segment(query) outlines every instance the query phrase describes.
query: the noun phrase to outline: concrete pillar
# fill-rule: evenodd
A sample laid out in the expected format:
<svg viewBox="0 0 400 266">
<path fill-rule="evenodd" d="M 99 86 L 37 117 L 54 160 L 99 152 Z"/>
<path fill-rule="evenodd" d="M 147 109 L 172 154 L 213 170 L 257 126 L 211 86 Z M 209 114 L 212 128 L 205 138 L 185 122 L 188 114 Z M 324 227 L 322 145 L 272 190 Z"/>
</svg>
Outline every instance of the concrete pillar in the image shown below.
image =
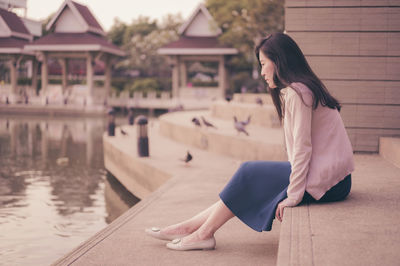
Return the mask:
<svg viewBox="0 0 400 266">
<path fill-rule="evenodd" d="M 110 96 L 111 88 L 111 79 L 112 69 L 111 60 L 110 56 L 108 56 L 105 61 L 105 80 L 104 84 L 105 90 L 105 97 L 107 100 Z"/>
<path fill-rule="evenodd" d="M 34 128 L 35 124 L 29 123 L 28 124 L 28 153 L 32 158 L 34 154 Z"/>
<path fill-rule="evenodd" d="M 18 131 L 17 126 L 17 122 L 13 121 L 11 121 L 10 124 L 10 150 L 11 156 L 15 156 L 17 151 Z"/>
<path fill-rule="evenodd" d="M 62 73 L 62 90 L 63 94 L 65 94 L 67 87 L 67 79 L 68 73 L 67 64 L 67 60 L 66 58 L 62 58 L 58 60 L 61 67 Z"/>
<path fill-rule="evenodd" d="M 94 85 L 93 80 L 93 73 L 94 61 L 93 54 L 89 52 L 88 54 L 87 52 L 86 63 L 86 83 L 88 91 L 87 98 L 87 103 L 88 105 L 92 105 L 93 103 L 93 95 L 94 97 L 93 88 L 94 90 L 93 85 Z"/>
<path fill-rule="evenodd" d="M 47 163 L 48 155 L 48 126 L 47 122 L 45 122 L 41 124 L 41 152 L 43 164 L 44 165 L 47 167 L 48 161 Z"/>
<path fill-rule="evenodd" d="M 42 54 L 43 59 L 41 69 L 41 92 L 42 98 L 45 102 L 45 100 L 47 96 L 48 77 L 48 56 L 44 51 Z"/>
<path fill-rule="evenodd" d="M 173 67 L 172 72 L 172 97 L 175 98 L 179 98 L 179 58 L 178 56 L 174 56 L 174 57 L 172 60 L 173 63 L 172 64 Z"/>
<path fill-rule="evenodd" d="M 18 92 L 17 91 L 17 58 L 13 56 L 12 56 L 9 62 L 10 74 L 11 91 L 10 100 L 13 103 L 15 103 L 17 99 Z"/>
<path fill-rule="evenodd" d="M 93 122 L 91 121 L 86 121 L 86 145 L 86 162 L 87 166 L 91 166 L 93 162 L 94 153 L 95 143 L 94 138 L 95 126 Z"/>
<path fill-rule="evenodd" d="M 34 57 L 32 60 L 32 78 L 31 76 L 32 81 L 31 90 L 34 95 L 36 95 L 37 84 L 38 76 L 37 78 L 38 68 L 38 62 Z"/>
<path fill-rule="evenodd" d="M 226 86 L 226 79 L 225 62 L 224 57 L 222 54 L 219 59 L 218 74 L 218 81 L 219 97 L 224 98 L 225 94 Z"/>
<path fill-rule="evenodd" d="M 180 61 L 180 88 L 186 88 L 187 86 L 187 70 L 185 61 L 181 60 Z"/>
</svg>

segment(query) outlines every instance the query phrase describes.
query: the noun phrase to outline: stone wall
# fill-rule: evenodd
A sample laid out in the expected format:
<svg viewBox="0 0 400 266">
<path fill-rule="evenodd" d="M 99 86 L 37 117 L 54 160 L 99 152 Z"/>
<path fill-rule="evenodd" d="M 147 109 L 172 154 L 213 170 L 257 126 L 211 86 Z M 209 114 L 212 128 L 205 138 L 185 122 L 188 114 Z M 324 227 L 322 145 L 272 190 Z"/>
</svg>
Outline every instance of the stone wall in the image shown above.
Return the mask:
<svg viewBox="0 0 400 266">
<path fill-rule="evenodd" d="M 339 99 L 343 106 L 341 113 L 355 151 L 379 152 L 379 136 L 400 136 L 400 0 L 286 0 L 285 17 L 285 27 L 288 34 L 295 39 L 306 56 L 312 68 L 325 84 L 333 95 Z"/>
</svg>

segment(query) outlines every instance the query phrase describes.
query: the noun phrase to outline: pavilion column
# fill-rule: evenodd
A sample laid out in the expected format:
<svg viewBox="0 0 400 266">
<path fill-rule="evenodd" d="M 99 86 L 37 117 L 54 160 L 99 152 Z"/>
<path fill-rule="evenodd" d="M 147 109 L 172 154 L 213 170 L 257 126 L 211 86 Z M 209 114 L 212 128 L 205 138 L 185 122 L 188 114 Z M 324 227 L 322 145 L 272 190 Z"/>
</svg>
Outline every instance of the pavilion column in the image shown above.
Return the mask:
<svg viewBox="0 0 400 266">
<path fill-rule="evenodd" d="M 109 96 L 110 98 L 111 84 L 111 75 L 112 69 L 111 60 L 110 56 L 108 56 L 105 61 L 105 81 L 104 85 L 105 89 L 105 100 L 108 101 Z"/>
<path fill-rule="evenodd" d="M 10 101 L 13 103 L 15 103 L 17 99 L 17 59 L 15 56 L 12 56 L 10 62 L 9 61 L 10 73 L 11 90 Z"/>
<path fill-rule="evenodd" d="M 88 52 L 90 53 L 87 53 L 86 64 L 86 82 L 88 93 L 87 95 L 88 97 L 87 101 L 88 105 L 92 105 L 93 103 L 93 98 L 94 94 L 93 89 L 93 71 L 94 61 L 92 53 Z"/>
<path fill-rule="evenodd" d="M 226 79 L 225 62 L 224 57 L 222 54 L 219 59 L 218 76 L 218 82 L 219 96 L 223 98 L 224 98 L 225 94 L 226 86 Z"/>
<path fill-rule="evenodd" d="M 61 67 L 62 75 L 62 93 L 64 94 L 66 93 L 67 85 L 68 68 L 67 67 L 67 60 L 66 58 L 62 58 L 58 60 Z"/>
<path fill-rule="evenodd" d="M 37 83 L 38 79 L 37 75 L 38 71 L 38 62 L 34 57 L 32 60 L 32 81 L 31 90 L 34 95 L 36 95 Z"/>
<path fill-rule="evenodd" d="M 172 60 L 173 60 L 172 79 L 172 94 L 173 98 L 179 98 L 179 61 L 180 61 L 178 56 L 174 56 Z"/>
<path fill-rule="evenodd" d="M 47 53 L 43 52 L 42 55 L 43 59 L 41 69 L 41 92 L 42 98 L 45 102 L 47 97 L 48 78 L 48 57 Z"/>
<path fill-rule="evenodd" d="M 184 60 L 181 60 L 180 63 L 180 86 L 181 88 L 185 88 L 187 85 L 187 73 L 186 64 Z"/>
</svg>

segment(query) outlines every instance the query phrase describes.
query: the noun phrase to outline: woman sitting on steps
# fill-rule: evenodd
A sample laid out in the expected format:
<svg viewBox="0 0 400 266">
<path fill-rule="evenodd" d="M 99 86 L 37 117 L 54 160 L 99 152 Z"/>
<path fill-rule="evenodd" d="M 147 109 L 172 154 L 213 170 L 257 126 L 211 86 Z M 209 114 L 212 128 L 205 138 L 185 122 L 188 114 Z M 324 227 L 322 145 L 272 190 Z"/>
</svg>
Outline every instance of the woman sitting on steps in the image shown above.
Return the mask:
<svg viewBox="0 0 400 266">
<path fill-rule="evenodd" d="M 338 101 L 331 96 L 324 85 L 311 69 L 298 45 L 286 34 L 274 33 L 262 40 L 254 50 L 261 66 L 261 75 L 265 79 L 279 118 L 283 125 L 288 161 L 252 161 L 243 163 L 219 195 L 221 199 L 205 210 L 185 221 L 161 229 L 153 227 L 144 231 L 149 235 L 159 239 L 172 241 L 167 243 L 168 248 L 176 250 L 214 249 L 216 245 L 214 234 L 222 225 L 234 216 L 256 231 L 270 231 L 274 217 L 282 221 L 285 207 L 294 207 L 303 202 L 327 202 L 343 200 L 349 194 L 351 187 L 351 173 L 354 169 L 353 154 L 352 147 L 339 113 L 341 107 Z"/>
</svg>

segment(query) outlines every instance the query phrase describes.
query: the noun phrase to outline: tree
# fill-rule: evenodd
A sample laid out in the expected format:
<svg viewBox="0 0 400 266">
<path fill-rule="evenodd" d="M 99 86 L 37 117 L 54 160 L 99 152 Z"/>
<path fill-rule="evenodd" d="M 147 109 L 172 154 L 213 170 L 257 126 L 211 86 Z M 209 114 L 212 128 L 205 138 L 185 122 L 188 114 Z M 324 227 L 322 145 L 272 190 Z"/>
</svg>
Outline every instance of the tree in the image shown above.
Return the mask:
<svg viewBox="0 0 400 266">
<path fill-rule="evenodd" d="M 118 20 L 114 20 L 114 24 L 108 34 L 108 36 L 114 44 L 119 46 L 126 51 L 127 56 L 115 66 L 117 70 L 131 69 L 140 70 L 140 77 L 154 77 L 165 87 L 163 79 L 171 77 L 171 69 L 165 57 L 157 54 L 157 50 L 164 45 L 178 38 L 178 29 L 182 22 L 182 17 L 179 15 L 173 15 L 169 14 L 162 19 L 161 22 L 142 16 L 134 20 L 128 25 Z M 126 87 L 133 87 L 129 85 Z"/>
<path fill-rule="evenodd" d="M 243 53 L 248 54 L 253 52 L 255 44 L 259 39 L 268 34 L 274 32 L 282 32 L 284 27 L 284 10 L 283 1 L 279 0 L 232 0 L 228 1 L 222 0 L 206 0 L 207 7 L 219 26 L 220 26 L 223 32 L 219 39 L 222 43 L 233 46 Z"/>
<path fill-rule="evenodd" d="M 219 41 L 226 45 L 235 47 L 239 50 L 239 54 L 228 59 L 226 64 L 231 77 L 229 85 L 231 92 L 239 92 L 241 87 L 245 87 L 256 92 L 260 89 L 261 81 L 254 80 L 255 75 L 252 74 L 258 72 L 254 52 L 255 45 L 260 39 L 270 33 L 277 32 L 282 32 L 284 28 L 284 10 L 283 1 L 279 0 L 232 0 L 228 1 L 222 0 L 206 0 L 206 6 L 221 29 L 222 33 L 219 37 Z"/>
</svg>

